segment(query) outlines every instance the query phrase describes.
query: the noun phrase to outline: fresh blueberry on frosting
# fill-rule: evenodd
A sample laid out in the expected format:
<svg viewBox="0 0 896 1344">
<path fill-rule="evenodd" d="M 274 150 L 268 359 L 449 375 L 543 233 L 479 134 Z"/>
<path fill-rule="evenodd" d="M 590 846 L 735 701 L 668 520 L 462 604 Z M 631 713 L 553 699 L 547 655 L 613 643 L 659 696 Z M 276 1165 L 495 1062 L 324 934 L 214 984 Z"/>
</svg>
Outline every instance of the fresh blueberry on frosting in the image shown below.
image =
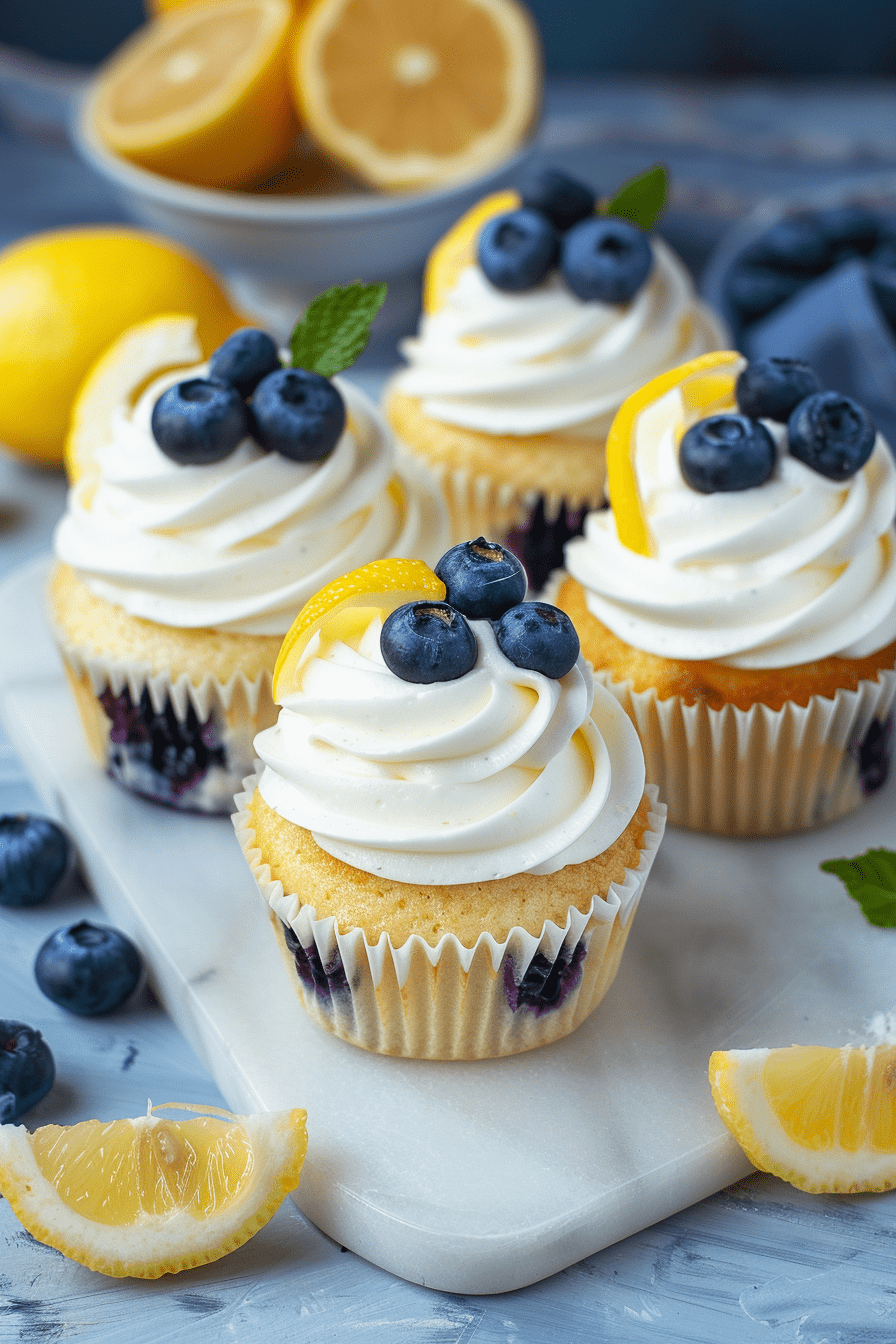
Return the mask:
<svg viewBox="0 0 896 1344">
<path fill-rule="evenodd" d="M 772 474 L 777 459 L 774 441 L 765 426 L 745 415 L 721 414 L 697 422 L 686 431 L 679 446 L 679 464 L 682 475 L 691 488 L 703 494 L 746 490 L 763 484 Z"/>
<path fill-rule="evenodd" d="M 624 219 L 609 217 L 594 217 L 577 224 L 567 232 L 562 241 L 560 268 L 567 285 L 579 299 L 615 304 L 627 303 L 642 286 L 653 265 L 653 254 L 647 235 L 636 225 Z"/>
<path fill-rule="evenodd" d="M 427 684 L 454 680 L 466 674 L 475 666 L 478 655 L 477 641 L 465 617 L 446 602 L 416 602 L 405 604 L 390 614 L 383 624 L 380 644 L 383 660 L 392 672 L 404 681 Z"/>
<path fill-rule="evenodd" d="M 546 216 L 558 231 L 563 232 L 594 212 L 596 203 L 595 195 L 589 187 L 558 169 L 550 166 L 540 166 L 529 171 L 521 182 L 520 193 L 523 206 L 539 211 Z"/>
<path fill-rule="evenodd" d="M 822 382 L 813 368 L 802 361 L 788 358 L 772 357 L 751 361 L 737 378 L 735 390 L 738 407 L 743 414 L 756 419 L 762 418 L 785 423 L 801 400 L 823 390 Z"/>
<path fill-rule="evenodd" d="M 192 378 L 176 384 L 161 395 L 153 408 L 151 419 L 152 434 L 161 451 L 178 464 L 188 466 L 214 464 L 230 456 L 249 431 L 245 405 L 237 389 L 228 383 L 210 378 Z"/>
<path fill-rule="evenodd" d="M 258 328 L 244 328 L 234 333 L 214 352 L 209 363 L 209 376 L 232 384 L 244 399 L 250 397 L 260 381 L 268 374 L 280 368 L 281 363 L 277 347 L 270 335 Z"/>
<path fill-rule="evenodd" d="M 332 451 L 341 436 L 346 424 L 345 404 L 337 388 L 327 377 L 300 368 L 279 369 L 267 375 L 256 388 L 250 408 L 252 435 L 262 447 L 295 461 L 306 462 L 324 458 Z"/>
<path fill-rule="evenodd" d="M 570 671 L 578 659 L 580 648 L 579 638 L 569 617 L 555 606 L 542 602 L 524 602 L 511 607 L 494 625 L 496 640 L 501 651 L 515 666 L 538 672 L 553 679 L 560 679 Z"/>
<path fill-rule="evenodd" d="M 788 444 L 790 453 L 814 470 L 834 481 L 842 482 L 856 474 L 871 456 L 876 437 L 876 427 L 868 412 L 852 399 L 832 391 L 815 393 L 799 403 L 788 420 Z"/>
<path fill-rule="evenodd" d="M 559 244 L 556 230 L 548 218 L 539 211 L 523 207 L 494 217 L 485 224 L 479 236 L 478 257 L 480 266 L 489 281 L 499 290 L 516 293 L 534 288 L 545 278 L 557 260 Z"/>
<path fill-rule="evenodd" d="M 462 543 L 450 549 L 438 562 L 434 572 L 446 586 L 448 603 L 471 619 L 497 619 L 510 607 L 522 601 L 526 594 L 527 580 L 524 568 L 515 555 L 499 544 L 480 538 Z"/>
</svg>

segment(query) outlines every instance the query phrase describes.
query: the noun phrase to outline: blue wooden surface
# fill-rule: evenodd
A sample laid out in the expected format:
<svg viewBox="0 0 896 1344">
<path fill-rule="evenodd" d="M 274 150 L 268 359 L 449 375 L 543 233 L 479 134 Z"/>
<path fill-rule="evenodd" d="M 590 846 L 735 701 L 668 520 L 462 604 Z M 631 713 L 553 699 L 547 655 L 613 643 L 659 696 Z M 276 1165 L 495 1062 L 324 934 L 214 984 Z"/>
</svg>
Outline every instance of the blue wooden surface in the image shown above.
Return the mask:
<svg viewBox="0 0 896 1344">
<path fill-rule="evenodd" d="M 538 1344 L 544 1341 L 617 1341 L 621 1344 L 892 1344 L 896 1337 L 896 1195 L 837 1198 L 807 1196 L 766 1176 L 757 1175 L 539 1284 L 498 1298 L 440 1295 L 398 1280 L 341 1249 L 311 1226 L 289 1202 L 251 1243 L 216 1265 L 152 1283 L 107 1280 L 34 1243 L 0 1200 L 0 1342 L 47 1340 L 187 1340 L 207 1344 L 220 1339 L 389 1344 Z M 34 953 L 48 932 L 78 915 L 97 912 L 83 889 L 49 909 L 0 912 L 0 1016 L 20 1018 L 41 1028 L 54 1051 L 60 1078 L 52 1093 L 28 1116 L 30 1125 L 141 1113 L 148 1098 L 222 1102 L 206 1070 L 148 994 L 109 1018 L 76 1020 L 42 998 L 30 974 Z M 28 145 L 10 131 L 0 134 L 0 180 L 16 182 L 0 202 L 0 240 L 65 219 L 116 218 L 115 205 L 62 146 Z M 47 549 L 65 497 L 62 478 L 0 457 L 0 577 Z M 738 187 L 723 175 L 741 150 L 718 139 L 722 103 L 716 101 L 678 138 L 681 165 L 702 163 L 716 202 Z M 551 104 L 580 129 L 579 152 L 610 171 L 619 148 L 608 138 L 589 149 L 582 126 L 610 123 L 637 90 L 618 85 L 602 103 L 594 89 L 564 90 Z M 0 811 L 38 806 L 23 765 L 0 734 Z M 840 104 L 840 125 L 861 131 L 869 107 L 896 109 L 896 93 L 879 89 Z M 806 155 L 792 159 L 788 184 L 822 172 L 818 161 Z M 551 1142 L 550 1099 L 519 1121 L 542 1127 L 546 1144 Z M 694 112 L 694 92 L 664 88 L 656 96 Z M 893 122 L 879 130 L 877 167 L 890 162 Z M 837 169 L 843 175 L 867 173 L 868 162 L 845 153 Z M 794 126 L 812 110 L 788 93 L 777 107 L 790 109 Z M 748 104 L 726 99 L 724 115 L 745 117 Z M 714 172 L 706 168 L 707 142 L 714 144 Z M 757 158 L 752 189 L 763 179 Z M 786 176 L 781 156 L 774 169 Z"/>
</svg>

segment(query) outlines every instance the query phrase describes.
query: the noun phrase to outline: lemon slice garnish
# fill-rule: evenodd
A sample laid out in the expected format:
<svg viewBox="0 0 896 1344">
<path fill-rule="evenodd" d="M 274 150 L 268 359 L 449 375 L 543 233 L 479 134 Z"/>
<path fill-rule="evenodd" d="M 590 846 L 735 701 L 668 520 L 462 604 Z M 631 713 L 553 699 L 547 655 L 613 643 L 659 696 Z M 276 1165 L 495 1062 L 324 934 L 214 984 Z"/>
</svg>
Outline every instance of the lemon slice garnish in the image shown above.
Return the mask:
<svg viewBox="0 0 896 1344">
<path fill-rule="evenodd" d="M 244 1243 L 267 1223 L 287 1195 L 298 1186 L 307 1145 L 304 1110 L 240 1116 L 219 1109 L 172 1104 L 148 1108 L 146 1116 L 109 1122 L 92 1120 L 69 1126 L 48 1125 L 30 1133 L 22 1126 L 0 1125 L 0 1189 L 31 1236 L 86 1266 L 115 1277 L 155 1278 L 218 1259 Z M 170 1120 L 155 1113 L 173 1108 L 194 1113 L 187 1120 Z"/>
<path fill-rule="evenodd" d="M 715 351 L 700 356 L 651 380 L 623 402 L 610 428 L 606 448 L 608 490 L 619 540 L 628 548 L 644 556 L 650 556 L 652 552 L 649 530 L 638 487 L 634 458 L 638 418 L 645 410 L 675 388 L 679 389 L 687 418 L 695 420 L 707 416 L 732 402 L 737 375 L 747 362 L 738 351 Z"/>
<path fill-rule="evenodd" d="M 842 1047 L 794 1046 L 788 1048 L 718 1051 L 710 1057 L 709 1076 L 715 1104 L 723 1121 L 754 1165 L 808 1191 L 842 1193 L 890 1189 L 896 1186 L 896 1045 Z"/>
<path fill-rule="evenodd" d="M 383 618 L 404 604 L 416 601 L 442 601 L 446 594 L 445 585 L 425 563 L 416 559 L 386 558 L 375 561 L 331 582 L 313 596 L 301 611 L 285 637 L 275 667 L 273 682 L 273 698 L 278 701 L 296 690 L 296 674 L 308 643 L 318 631 L 327 642 L 347 639 L 362 632 L 378 610 Z"/>
</svg>

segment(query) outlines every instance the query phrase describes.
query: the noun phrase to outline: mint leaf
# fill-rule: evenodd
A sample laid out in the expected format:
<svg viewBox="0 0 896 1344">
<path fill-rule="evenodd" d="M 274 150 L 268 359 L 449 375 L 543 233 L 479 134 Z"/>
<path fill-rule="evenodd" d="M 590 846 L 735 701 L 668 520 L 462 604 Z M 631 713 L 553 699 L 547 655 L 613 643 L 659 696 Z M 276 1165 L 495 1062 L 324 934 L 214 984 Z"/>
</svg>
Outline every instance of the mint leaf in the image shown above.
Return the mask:
<svg viewBox="0 0 896 1344">
<path fill-rule="evenodd" d="M 330 288 L 310 303 L 302 319 L 296 324 L 290 339 L 292 365 L 330 378 L 353 364 L 368 343 L 370 325 L 386 297 L 387 287 L 385 283 L 369 284 L 356 281 L 351 284 Z"/>
<path fill-rule="evenodd" d="M 849 895 L 858 902 L 867 921 L 878 927 L 896 927 L 896 852 L 881 848 L 868 850 L 865 854 L 852 859 L 835 859 L 824 862 L 820 865 L 822 870 L 833 874 L 843 882 Z"/>
<path fill-rule="evenodd" d="M 610 215 L 625 218 L 648 232 L 654 228 L 665 206 L 668 192 L 668 174 L 664 165 L 657 164 L 643 174 L 628 181 L 609 199 L 601 203 L 599 212 L 603 215 Z"/>
</svg>

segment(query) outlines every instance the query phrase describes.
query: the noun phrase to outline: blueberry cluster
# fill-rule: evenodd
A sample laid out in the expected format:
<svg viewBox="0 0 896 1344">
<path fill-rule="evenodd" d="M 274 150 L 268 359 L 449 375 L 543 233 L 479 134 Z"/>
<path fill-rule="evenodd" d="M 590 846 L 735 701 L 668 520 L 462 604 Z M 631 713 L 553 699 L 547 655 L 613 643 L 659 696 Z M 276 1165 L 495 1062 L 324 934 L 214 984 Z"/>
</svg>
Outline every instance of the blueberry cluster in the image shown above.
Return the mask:
<svg viewBox="0 0 896 1344">
<path fill-rule="evenodd" d="M 152 433 L 161 451 L 180 465 L 205 465 L 225 460 L 245 437 L 252 437 L 261 447 L 302 463 L 327 457 L 339 440 L 346 422 L 345 404 L 335 385 L 323 375 L 298 368 L 282 368 L 276 345 L 268 334 L 252 327 L 235 332 L 212 354 L 207 378 L 187 379 L 168 389 L 156 402 L 151 417 Z"/>
<path fill-rule="evenodd" d="M 445 602 L 412 602 L 398 608 L 385 620 L 381 636 L 381 651 L 386 664 L 400 679 L 418 684 L 455 680 L 474 668 L 478 655 L 477 639 L 467 619 L 491 621 L 500 650 L 514 665 L 557 679 L 572 669 L 579 655 L 579 639 L 571 622 L 564 612 L 544 602 L 524 602 L 528 577 L 519 560 L 504 547 L 480 537 L 453 547 L 441 559 L 434 570 L 447 589 Z"/>
<path fill-rule="evenodd" d="M 888 293 L 892 293 L 892 276 L 896 269 L 896 237 L 883 221 L 860 206 L 847 204 L 839 207 L 790 215 L 775 223 L 739 256 L 727 276 L 728 299 L 744 326 L 768 314 L 818 277 L 845 260 L 860 258 L 868 261 L 873 281 L 880 272 L 889 274 Z M 895 311 L 886 313 L 892 322 L 896 319 Z"/>
<path fill-rule="evenodd" d="M 823 388 L 820 379 L 809 365 L 793 359 L 769 358 L 751 362 L 740 375 L 735 386 L 739 414 L 719 414 L 697 422 L 683 435 L 679 448 L 679 462 L 682 475 L 690 487 L 704 494 L 744 490 L 761 485 L 772 475 L 776 461 L 775 442 L 762 420 L 786 423 L 788 451 L 807 466 L 837 483 L 854 476 L 871 456 L 877 429 L 870 415 L 854 400 Z"/>
<path fill-rule="evenodd" d="M 486 277 L 496 288 L 508 292 L 522 292 L 539 285 L 556 265 L 568 286 L 579 299 L 624 304 L 641 288 L 652 266 L 653 256 L 647 235 L 636 225 L 622 218 L 595 215 L 596 197 L 589 188 L 556 169 L 542 167 L 529 174 L 520 187 L 522 207 L 490 219 L 479 233 L 478 261 Z"/>
</svg>

